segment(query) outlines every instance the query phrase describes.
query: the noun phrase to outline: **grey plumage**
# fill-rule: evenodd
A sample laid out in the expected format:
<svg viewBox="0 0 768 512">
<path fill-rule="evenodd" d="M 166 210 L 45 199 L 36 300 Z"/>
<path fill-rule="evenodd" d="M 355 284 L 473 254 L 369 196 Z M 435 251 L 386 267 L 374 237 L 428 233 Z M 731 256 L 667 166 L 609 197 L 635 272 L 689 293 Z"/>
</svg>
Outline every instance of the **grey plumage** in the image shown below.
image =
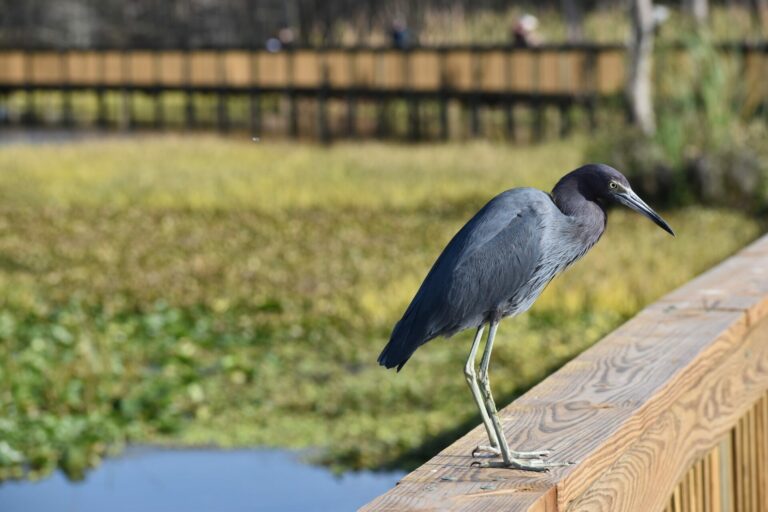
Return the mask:
<svg viewBox="0 0 768 512">
<path fill-rule="evenodd" d="M 438 336 L 448 336 L 491 320 L 522 313 L 530 307 L 549 281 L 564 268 L 584 254 L 600 238 L 605 226 L 605 212 L 599 205 L 589 216 L 563 213 L 556 201 L 564 208 L 575 211 L 578 207 L 570 193 L 559 199 L 557 192 L 570 190 L 569 180 L 563 179 L 558 185 L 551 196 L 537 189 L 525 188 L 507 190 L 493 198 L 455 235 L 434 264 L 402 318 L 395 326 L 390 341 L 379 358 L 379 363 L 388 368 L 396 366 L 400 369 L 419 346 Z"/>
<path fill-rule="evenodd" d="M 450 336 L 466 328 L 475 327 L 489 320 L 491 315 L 500 315 L 502 309 L 510 312 L 520 309 L 529 288 L 535 287 L 533 279 L 545 248 L 546 239 L 536 236 L 538 231 L 551 229 L 546 222 L 547 215 L 540 215 L 554 205 L 546 194 L 534 189 L 522 188 L 501 193 L 484 206 L 455 236 L 434 264 L 402 318 L 394 328 L 390 341 L 379 359 L 380 363 L 389 368 L 396 366 L 400 369 L 417 347 L 438 336 Z"/>
<path fill-rule="evenodd" d="M 385 367 L 401 369 L 417 348 L 438 336 L 449 336 L 468 328 L 479 328 L 478 337 L 484 324 L 496 325 L 504 317 L 517 315 L 527 310 L 554 277 L 587 252 L 600 238 L 606 226 L 608 203 L 619 202 L 647 216 L 668 232 L 673 233 L 668 225 L 635 194 L 622 174 L 607 165 L 589 164 L 569 173 L 558 182 L 550 194 L 531 188 L 510 189 L 493 198 L 459 230 L 435 262 L 401 319 L 395 326 L 389 341 L 377 361 Z M 492 446 L 494 441 L 490 425 L 486 422 Z"/>
</svg>

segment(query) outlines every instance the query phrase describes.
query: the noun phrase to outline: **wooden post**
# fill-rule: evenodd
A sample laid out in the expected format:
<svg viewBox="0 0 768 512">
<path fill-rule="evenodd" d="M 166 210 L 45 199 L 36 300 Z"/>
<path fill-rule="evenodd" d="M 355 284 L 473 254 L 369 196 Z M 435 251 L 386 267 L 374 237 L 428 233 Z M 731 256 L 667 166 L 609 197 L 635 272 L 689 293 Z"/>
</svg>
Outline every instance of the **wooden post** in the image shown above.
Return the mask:
<svg viewBox="0 0 768 512">
<path fill-rule="evenodd" d="M 346 97 L 346 102 L 347 106 L 346 113 L 346 137 L 353 139 L 357 137 L 357 100 L 355 94 L 350 92 Z"/>
<path fill-rule="evenodd" d="M 10 124 L 10 118 L 8 114 L 9 110 L 9 95 L 7 91 L 3 90 L 0 93 L 0 110 L 3 113 L 0 116 L 0 125 L 6 126 Z"/>
<path fill-rule="evenodd" d="M 755 48 L 755 50 L 760 56 L 760 64 L 762 72 L 762 76 L 768 75 L 768 44 L 764 43 Z M 763 80 L 761 94 L 762 98 L 761 105 L 761 112 L 765 122 L 768 122 L 768 83 Z M 767 20 L 765 25 L 768 25 L 768 8 L 764 12 Z"/>
<path fill-rule="evenodd" d="M 73 124 L 72 93 L 68 64 L 68 52 L 62 49 L 59 53 L 59 64 L 60 74 L 62 81 L 62 124 L 66 127 L 71 127 Z"/>
<path fill-rule="evenodd" d="M 22 53 L 24 79 L 23 79 L 26 103 L 24 112 L 22 115 L 22 124 L 32 125 L 37 124 L 37 114 L 35 93 L 34 86 L 34 80 L 32 64 L 32 54 L 29 50 Z"/>
<path fill-rule="evenodd" d="M 249 99 L 250 107 L 250 127 L 251 133 L 255 136 L 259 136 L 261 132 L 261 107 L 258 83 L 259 78 L 258 73 L 258 53 L 252 49 L 249 60 L 249 71 L 250 93 Z"/>
<path fill-rule="evenodd" d="M 97 110 L 97 126 L 100 128 L 106 128 L 108 116 L 105 94 L 106 71 L 105 54 L 101 52 L 98 59 L 98 82 L 96 88 Z"/>
<path fill-rule="evenodd" d="M 297 97 L 294 85 L 294 80 L 295 72 L 294 68 L 295 62 L 293 52 L 290 48 L 286 50 L 288 62 L 287 69 L 287 79 L 288 85 L 287 85 L 289 108 L 289 136 L 293 138 L 298 138 L 299 133 Z"/>
<path fill-rule="evenodd" d="M 563 138 L 570 134 L 572 130 L 571 108 L 571 102 L 563 100 L 558 105 L 559 109 L 560 125 L 560 130 L 559 134 L 561 138 Z"/>
<path fill-rule="evenodd" d="M 350 79 L 350 83 L 348 86 L 348 92 L 346 98 L 347 105 L 346 118 L 346 136 L 349 138 L 357 138 L 357 96 L 354 91 L 357 85 L 357 70 L 355 54 L 355 49 L 352 49 L 345 53 L 348 60 L 348 67 Z"/>
<path fill-rule="evenodd" d="M 184 52 L 183 63 L 183 70 L 185 97 L 185 122 L 187 129 L 193 129 L 196 125 L 197 121 L 196 110 L 196 106 L 192 81 L 191 70 L 191 50 L 187 47 Z"/>
<path fill-rule="evenodd" d="M 377 115 L 377 137 L 381 139 L 390 137 L 392 133 L 392 129 L 390 119 L 390 98 L 386 93 L 379 92 L 378 96 Z M 373 83 L 380 83 L 383 75 L 383 57 L 381 52 L 375 52 L 374 71 L 375 78 Z"/>
<path fill-rule="evenodd" d="M 592 46 L 588 52 L 584 64 L 584 68 L 583 75 L 586 81 L 586 91 L 582 93 L 585 98 L 585 104 L 587 111 L 588 124 L 591 132 L 595 131 L 597 127 L 596 111 L 597 107 L 598 89 L 597 77 L 599 72 L 598 59 L 598 50 Z"/>
<path fill-rule="evenodd" d="M 161 130 L 165 125 L 165 120 L 163 104 L 163 90 L 161 82 L 161 54 L 159 51 L 154 53 L 153 57 L 153 80 L 154 118 L 154 127 Z"/>
<path fill-rule="evenodd" d="M 470 103 L 469 107 L 470 113 L 470 132 L 472 137 L 479 137 L 481 134 L 481 123 L 480 119 L 478 91 L 479 91 L 481 82 L 481 66 L 478 59 L 477 50 L 473 49 L 470 54 L 471 61 L 470 68 L 472 69 L 473 83 L 473 91 L 470 95 Z"/>
<path fill-rule="evenodd" d="M 512 56 L 514 51 L 512 47 L 508 46 L 505 51 L 504 66 L 505 85 L 507 98 L 504 103 L 506 136 L 508 140 L 517 140 L 517 136 L 514 109 L 514 103 L 512 99 L 513 82 L 512 61 Z"/>
<path fill-rule="evenodd" d="M 326 144 L 330 143 L 331 139 L 328 123 L 327 100 L 329 85 L 329 74 L 327 66 L 325 62 L 321 60 L 321 83 L 317 97 L 317 120 L 319 137 L 322 144 Z"/>
<path fill-rule="evenodd" d="M 573 76 L 569 65 L 569 53 L 560 47 L 557 54 L 557 92 L 561 97 L 558 103 L 559 113 L 559 134 L 560 138 L 566 137 L 571 131 L 572 125 L 571 121 L 572 103 L 567 93 L 570 89 L 569 85 L 573 83 Z"/>
<path fill-rule="evenodd" d="M 216 61 L 219 80 L 216 91 L 217 103 L 217 124 L 219 132 L 226 133 L 229 129 L 229 114 L 228 110 L 229 92 L 226 73 L 226 67 L 224 64 L 224 57 L 222 51 L 216 51 Z"/>
<path fill-rule="evenodd" d="M 121 63 L 122 102 L 121 128 L 128 130 L 132 129 L 134 125 L 133 114 L 132 91 L 130 65 L 128 57 L 129 50 L 123 50 L 120 55 Z"/>
<path fill-rule="evenodd" d="M 440 130 L 439 135 L 440 140 L 444 141 L 448 141 L 450 137 L 450 125 L 448 109 L 448 100 L 445 95 L 441 95 L 438 101 L 439 117 Z"/>
<path fill-rule="evenodd" d="M 293 89 L 288 92 L 289 124 L 289 136 L 293 138 L 298 138 L 299 134 L 298 111 L 298 102 L 296 93 Z"/>
<path fill-rule="evenodd" d="M 507 100 L 504 105 L 505 123 L 505 129 L 506 135 L 508 140 L 513 141 L 518 140 L 518 136 L 516 126 L 515 114 L 514 110 L 515 108 L 515 104 L 512 100 Z"/>
<path fill-rule="evenodd" d="M 417 96 L 411 93 L 408 98 L 407 102 L 408 114 L 408 139 L 413 142 L 419 141 L 421 137 L 420 128 L 420 103 Z"/>
<path fill-rule="evenodd" d="M 541 65 L 541 53 L 539 49 L 535 49 L 533 54 L 532 65 L 532 80 L 533 88 L 532 92 L 533 98 L 532 105 L 534 113 L 533 130 L 533 140 L 539 142 L 543 140 L 544 136 L 544 126 L 545 106 L 541 96 L 541 75 L 540 71 Z"/>
<path fill-rule="evenodd" d="M 448 111 L 449 89 L 449 83 L 447 75 L 446 52 L 442 47 L 439 51 L 439 62 L 440 84 L 438 95 L 440 132 L 440 140 L 447 141 L 450 136 L 450 131 Z"/>
<path fill-rule="evenodd" d="M 411 68 L 411 53 L 410 49 L 403 49 L 403 75 L 404 87 L 406 91 L 406 97 L 408 112 L 408 139 L 413 142 L 420 140 L 421 136 L 420 129 L 420 104 L 419 99 L 414 90 L 412 80 L 413 71 Z"/>
<path fill-rule="evenodd" d="M 383 139 L 389 137 L 391 133 L 388 112 L 388 101 L 385 96 L 381 96 L 378 101 L 377 110 L 377 126 L 376 130 L 377 138 Z"/>
</svg>

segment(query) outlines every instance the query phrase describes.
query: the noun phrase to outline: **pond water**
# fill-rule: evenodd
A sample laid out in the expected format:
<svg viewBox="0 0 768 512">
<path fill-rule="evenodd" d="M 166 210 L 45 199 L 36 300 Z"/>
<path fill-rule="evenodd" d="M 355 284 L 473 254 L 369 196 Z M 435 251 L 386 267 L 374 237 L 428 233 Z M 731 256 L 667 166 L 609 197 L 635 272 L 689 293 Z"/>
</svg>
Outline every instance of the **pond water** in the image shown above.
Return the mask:
<svg viewBox="0 0 768 512">
<path fill-rule="evenodd" d="M 69 143 L 98 138 L 102 139 L 123 137 L 124 138 L 133 136 L 133 134 L 91 130 L 85 129 L 71 130 L 55 128 L 19 129 L 20 128 L 3 128 L 0 132 L 0 147 L 8 145 L 62 144 Z M 2 115 L 0 115 L 0 120 L 2 120 Z"/>
<path fill-rule="evenodd" d="M 152 512 L 329 511 L 354 510 L 395 485 L 405 472 L 366 472 L 350 473 L 337 477 L 325 469 L 304 464 L 297 453 L 279 450 L 227 450 L 205 449 L 178 450 L 149 447 L 131 447 L 119 457 L 105 460 L 101 466 L 89 473 L 83 482 L 70 482 L 60 472 L 38 482 L 16 481 L 0 484 L 0 512 L 36 512 L 40 511 L 73 512 Z"/>
</svg>

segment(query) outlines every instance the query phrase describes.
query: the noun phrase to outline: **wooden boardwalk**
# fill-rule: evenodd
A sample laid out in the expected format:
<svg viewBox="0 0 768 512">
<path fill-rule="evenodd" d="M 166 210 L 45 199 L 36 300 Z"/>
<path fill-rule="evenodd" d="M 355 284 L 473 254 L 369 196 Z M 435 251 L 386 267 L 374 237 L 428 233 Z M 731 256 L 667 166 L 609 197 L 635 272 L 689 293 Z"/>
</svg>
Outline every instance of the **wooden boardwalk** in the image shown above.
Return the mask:
<svg viewBox="0 0 768 512">
<path fill-rule="evenodd" d="M 40 124 L 44 120 L 74 127 L 84 125 L 129 127 L 247 129 L 254 133 L 278 132 L 291 137 L 309 136 L 323 140 L 340 137 L 397 137 L 412 140 L 450 138 L 456 131 L 472 136 L 484 135 L 483 111 L 494 111 L 505 137 L 517 139 L 524 130 L 529 139 L 542 139 L 547 131 L 565 135 L 579 122 L 588 128 L 597 125 L 597 102 L 621 97 L 625 78 L 625 48 L 618 44 L 554 44 L 533 48 L 505 46 L 466 46 L 420 47 L 403 51 L 389 48 L 294 48 L 273 53 L 259 49 L 110 49 L 90 50 L 0 49 L 0 115 L 6 112 L 4 123 Z M 768 44 L 723 46 L 722 50 L 740 58 L 750 101 L 762 104 L 768 101 Z M 61 95 L 56 112 L 41 112 L 39 94 Z M 82 104 L 82 94 L 95 95 L 90 116 L 79 115 L 77 104 Z M 16 104 L 8 98 L 24 94 L 21 114 L 10 116 Z M 212 115 L 200 107 L 201 96 L 214 105 Z M 149 104 L 148 113 L 137 114 L 141 103 Z M 685 68 L 685 54 L 679 51 L 680 67 Z"/>
<path fill-rule="evenodd" d="M 551 459 L 578 463 L 543 475 L 500 469 L 470 468 L 472 448 L 486 439 L 480 425 L 405 478 L 396 487 L 361 509 L 367 511 L 461 510 L 466 511 L 583 511 L 755 512 L 768 510 L 768 235 L 716 267 L 654 303 L 500 412 L 510 447 L 521 450 L 552 449 Z"/>
</svg>

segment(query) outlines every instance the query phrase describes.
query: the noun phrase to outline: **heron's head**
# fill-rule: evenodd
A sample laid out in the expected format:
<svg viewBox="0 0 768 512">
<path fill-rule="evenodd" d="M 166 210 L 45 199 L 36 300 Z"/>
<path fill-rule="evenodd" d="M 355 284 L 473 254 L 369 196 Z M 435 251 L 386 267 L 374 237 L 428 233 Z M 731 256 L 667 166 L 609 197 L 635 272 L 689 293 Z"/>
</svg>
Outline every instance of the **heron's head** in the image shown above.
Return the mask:
<svg viewBox="0 0 768 512">
<path fill-rule="evenodd" d="M 664 219 L 645 203 L 632 189 L 626 177 L 619 171 L 605 164 L 588 164 L 577 169 L 565 177 L 561 181 L 571 177 L 579 193 L 587 199 L 595 202 L 605 207 L 612 203 L 619 203 L 647 217 L 667 232 L 674 236 L 674 232 Z"/>
</svg>

